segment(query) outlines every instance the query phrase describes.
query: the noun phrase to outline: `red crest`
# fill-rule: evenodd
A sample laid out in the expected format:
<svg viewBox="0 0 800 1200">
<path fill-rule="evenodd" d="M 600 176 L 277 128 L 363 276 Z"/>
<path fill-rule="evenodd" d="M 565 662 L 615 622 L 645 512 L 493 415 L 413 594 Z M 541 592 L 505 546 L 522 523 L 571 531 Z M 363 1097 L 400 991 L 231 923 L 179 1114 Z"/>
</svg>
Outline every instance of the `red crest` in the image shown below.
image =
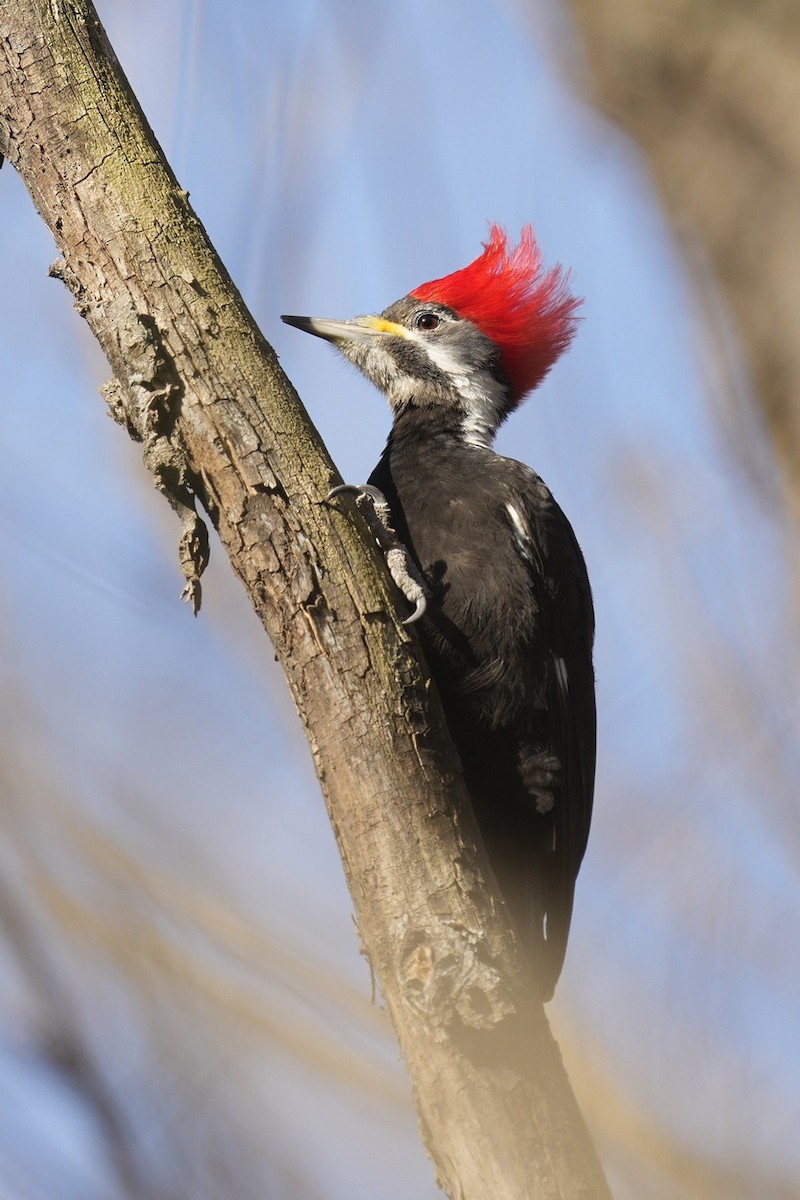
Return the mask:
<svg viewBox="0 0 800 1200">
<path fill-rule="evenodd" d="M 489 238 L 481 255 L 466 267 L 440 279 L 423 284 L 411 292 L 412 297 L 442 304 L 473 323 L 500 348 L 502 365 L 511 382 L 512 399 L 516 401 L 538 384 L 572 339 L 576 326 L 576 311 L 581 301 L 570 293 L 567 286 L 568 278 L 558 264 L 548 272 L 542 270 L 542 256 L 529 223 L 522 228 L 519 245 L 510 249 L 505 231 L 497 225 L 491 225 Z"/>
</svg>

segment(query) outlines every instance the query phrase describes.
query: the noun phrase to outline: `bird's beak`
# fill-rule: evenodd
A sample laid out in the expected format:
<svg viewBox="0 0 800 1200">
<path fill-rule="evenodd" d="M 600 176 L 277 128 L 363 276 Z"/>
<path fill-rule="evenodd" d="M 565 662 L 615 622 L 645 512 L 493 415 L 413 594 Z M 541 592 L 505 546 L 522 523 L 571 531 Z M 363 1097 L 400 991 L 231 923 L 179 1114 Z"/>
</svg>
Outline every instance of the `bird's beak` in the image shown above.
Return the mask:
<svg viewBox="0 0 800 1200">
<path fill-rule="evenodd" d="M 364 316 L 342 321 L 324 318 L 284 315 L 281 318 L 283 322 L 335 344 L 357 342 L 372 343 L 379 335 L 407 336 L 408 331 L 404 327 L 376 316 Z"/>
</svg>

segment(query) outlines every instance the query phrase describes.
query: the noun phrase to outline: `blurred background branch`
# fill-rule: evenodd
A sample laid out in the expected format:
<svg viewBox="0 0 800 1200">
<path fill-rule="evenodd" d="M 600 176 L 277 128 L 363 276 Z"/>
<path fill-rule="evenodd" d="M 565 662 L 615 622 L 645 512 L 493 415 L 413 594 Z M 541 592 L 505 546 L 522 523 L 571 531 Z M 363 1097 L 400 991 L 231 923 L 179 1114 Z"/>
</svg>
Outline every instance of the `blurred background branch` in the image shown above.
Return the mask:
<svg viewBox="0 0 800 1200">
<path fill-rule="evenodd" d="M 666 5 L 654 0 L 566 0 L 580 32 L 583 52 L 570 56 L 571 74 L 580 88 L 641 147 L 678 237 L 701 301 L 706 335 L 712 338 L 720 376 L 716 391 L 723 420 L 745 461 L 758 470 L 768 495 L 776 481 L 788 499 L 796 520 L 800 520 L 800 294 L 797 280 L 800 246 L 800 11 L 792 0 L 766 0 L 757 4 L 726 3 L 722 0 L 682 0 Z M 775 480 L 768 460 L 754 455 L 750 444 L 754 405 L 769 432 L 781 475 Z"/>
</svg>

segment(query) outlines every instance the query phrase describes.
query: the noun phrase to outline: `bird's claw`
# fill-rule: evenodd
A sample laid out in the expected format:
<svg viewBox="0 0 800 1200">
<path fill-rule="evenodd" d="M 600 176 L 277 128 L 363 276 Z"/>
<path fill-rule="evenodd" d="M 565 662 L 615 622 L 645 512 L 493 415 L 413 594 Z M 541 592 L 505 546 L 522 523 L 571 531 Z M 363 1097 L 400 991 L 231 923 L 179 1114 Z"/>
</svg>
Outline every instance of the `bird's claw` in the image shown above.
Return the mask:
<svg viewBox="0 0 800 1200">
<path fill-rule="evenodd" d="M 425 613 L 427 609 L 427 598 L 423 593 L 417 600 L 414 612 L 408 617 L 403 619 L 401 623 L 405 626 L 409 626 L 419 620 Z"/>
<path fill-rule="evenodd" d="M 377 488 L 372 485 L 366 484 L 358 484 L 342 483 L 331 488 L 325 497 L 325 501 L 329 501 L 338 495 L 346 493 L 355 493 L 358 498 L 362 496 L 370 499 L 376 504 L 385 505 L 388 509 L 388 504 L 383 493 Z"/>
<path fill-rule="evenodd" d="M 396 541 L 385 553 L 386 562 L 395 584 L 409 602 L 415 605 L 414 612 L 407 618 L 402 621 L 403 625 L 409 625 L 420 619 L 425 613 L 427 606 L 427 594 L 425 584 L 403 543 Z"/>
<path fill-rule="evenodd" d="M 389 570 L 395 584 L 409 602 L 415 606 L 413 613 L 401 622 L 405 626 L 413 624 L 423 616 L 427 609 L 427 591 L 425 583 L 406 547 L 399 539 L 392 525 L 390 508 L 385 496 L 379 489 L 371 485 L 340 484 L 331 489 L 325 498 L 326 502 L 344 493 L 354 493 L 357 501 L 364 499 L 370 500 L 371 512 L 365 512 L 372 533 L 383 552 Z"/>
</svg>

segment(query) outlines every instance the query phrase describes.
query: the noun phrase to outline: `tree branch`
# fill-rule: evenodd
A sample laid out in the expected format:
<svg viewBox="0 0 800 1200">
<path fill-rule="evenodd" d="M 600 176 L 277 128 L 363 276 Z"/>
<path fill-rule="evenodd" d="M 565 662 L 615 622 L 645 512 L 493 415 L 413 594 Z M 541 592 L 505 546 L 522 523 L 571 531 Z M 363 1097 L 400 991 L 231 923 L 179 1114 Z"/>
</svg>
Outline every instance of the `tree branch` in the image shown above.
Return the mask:
<svg viewBox="0 0 800 1200">
<path fill-rule="evenodd" d="M 21 174 L 62 255 L 52 271 L 64 281 L 107 355 L 115 378 L 103 389 L 112 414 L 144 448 L 145 465 L 182 518 L 181 559 L 190 600 L 199 603 L 199 579 L 207 554 L 204 525 L 193 507 L 196 498 L 208 514 L 280 657 L 314 755 L 364 940 L 386 999 L 414 1085 L 426 1142 L 448 1195 L 466 1200 L 609 1196 L 531 980 L 521 967 L 505 912 L 484 859 L 455 755 L 416 640 L 397 621 L 391 584 L 373 541 L 350 499 L 331 508 L 319 501 L 339 478 L 297 397 L 246 309 L 155 142 L 88 0 L 0 0 L 0 149 Z"/>
</svg>

